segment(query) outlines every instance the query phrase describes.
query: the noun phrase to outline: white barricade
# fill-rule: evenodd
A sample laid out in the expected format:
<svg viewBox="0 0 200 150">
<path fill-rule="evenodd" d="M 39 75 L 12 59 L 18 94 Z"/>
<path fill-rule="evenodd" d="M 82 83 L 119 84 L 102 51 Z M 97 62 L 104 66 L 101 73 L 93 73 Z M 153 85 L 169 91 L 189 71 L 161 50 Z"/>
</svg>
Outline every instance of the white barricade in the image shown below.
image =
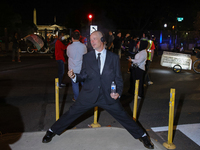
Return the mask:
<svg viewBox="0 0 200 150">
<path fill-rule="evenodd" d="M 173 68 L 176 65 L 180 65 L 182 69 L 187 70 L 191 70 L 192 62 L 191 56 L 190 54 L 186 54 L 171 52 L 163 51 L 163 54 L 161 58 L 161 66 Z"/>
</svg>

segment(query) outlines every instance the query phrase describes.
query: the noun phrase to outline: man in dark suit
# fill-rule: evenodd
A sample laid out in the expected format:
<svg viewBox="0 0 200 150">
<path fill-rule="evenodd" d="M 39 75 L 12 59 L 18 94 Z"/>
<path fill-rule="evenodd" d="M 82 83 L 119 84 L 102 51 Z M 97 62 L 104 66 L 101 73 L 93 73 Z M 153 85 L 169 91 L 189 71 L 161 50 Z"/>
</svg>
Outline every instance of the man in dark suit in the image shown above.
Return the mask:
<svg viewBox="0 0 200 150">
<path fill-rule="evenodd" d="M 84 82 L 83 86 L 77 99 L 77 100 L 70 108 L 66 113 L 62 115 L 60 119 L 56 121 L 53 125 L 47 132 L 43 139 L 43 143 L 47 143 L 51 141 L 55 134 L 60 135 L 71 123 L 85 112 L 92 108 L 96 106 L 100 107 L 109 112 L 118 122 L 122 124 L 133 137 L 140 140 L 144 145 L 144 146 L 153 150 L 154 146 L 141 127 L 139 127 L 135 121 L 126 113 L 120 103 L 119 99 L 122 93 L 123 87 L 123 81 L 120 68 L 120 64 L 118 55 L 106 50 L 104 44 L 104 38 L 102 32 L 96 31 L 91 34 L 90 38 L 91 44 L 94 49 L 95 50 L 88 53 L 83 56 L 83 61 L 82 68 L 80 74 L 74 74 L 73 70 L 68 70 L 68 76 L 75 82 Z M 113 80 L 116 84 L 116 88 L 117 86 L 116 93 L 111 93 L 111 84 Z"/>
</svg>

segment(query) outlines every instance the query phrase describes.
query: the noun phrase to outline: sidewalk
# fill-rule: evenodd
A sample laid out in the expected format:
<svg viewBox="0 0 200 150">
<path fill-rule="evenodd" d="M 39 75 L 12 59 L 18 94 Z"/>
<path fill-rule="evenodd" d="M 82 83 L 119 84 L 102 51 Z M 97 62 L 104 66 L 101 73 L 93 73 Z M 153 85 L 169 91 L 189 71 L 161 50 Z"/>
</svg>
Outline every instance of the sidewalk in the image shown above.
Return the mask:
<svg viewBox="0 0 200 150">
<path fill-rule="evenodd" d="M 140 141 L 135 139 L 123 128 L 105 127 L 99 128 L 86 128 L 69 130 L 60 136 L 55 136 L 51 142 L 47 144 L 42 143 L 42 139 L 46 132 L 25 132 L 21 134 L 19 133 L 14 133 L 2 135 L 0 133 L 0 149 L 5 150 L 25 150 L 29 149 L 30 150 L 34 149 L 39 150 L 67 150 L 108 150 L 147 150 Z M 22 63 L 14 62 L 16 63 L 11 62 L 10 56 L 0 57 L 2 59 L 0 60 L 1 66 L 0 71 L 4 71 L 26 67 L 32 66 L 36 62 L 28 61 L 26 60 L 31 58 L 39 54 L 23 54 L 27 56 L 23 58 L 27 61 L 21 62 Z M 154 144 L 154 149 L 161 150 L 166 150 L 162 145 L 162 140 L 159 144 L 154 136 L 154 139 L 151 139 Z M 41 59 L 37 59 L 38 63 L 44 61 Z M 49 57 L 47 53 L 47 55 L 40 55 L 44 57 Z M 196 56 L 191 56 L 194 57 Z"/>
<path fill-rule="evenodd" d="M 133 138 L 126 130 L 122 128 L 108 127 L 103 127 L 99 128 L 94 128 L 76 129 L 72 129 L 67 131 L 61 135 L 59 136 L 55 136 L 50 143 L 42 143 L 42 139 L 45 134 L 45 132 L 26 132 L 21 134 L 17 133 L 19 134 L 2 135 L 0 142 L 1 144 L 1 140 L 4 143 L 4 147 L 0 147 L 6 150 L 10 150 L 8 149 L 17 150 L 67 150 L 122 150 L 146 150 L 148 149 L 143 146 L 143 143 L 138 140 Z M 154 144 L 154 149 L 157 150 L 167 150 L 161 144 L 157 142 L 153 139 L 151 139 Z"/>
</svg>

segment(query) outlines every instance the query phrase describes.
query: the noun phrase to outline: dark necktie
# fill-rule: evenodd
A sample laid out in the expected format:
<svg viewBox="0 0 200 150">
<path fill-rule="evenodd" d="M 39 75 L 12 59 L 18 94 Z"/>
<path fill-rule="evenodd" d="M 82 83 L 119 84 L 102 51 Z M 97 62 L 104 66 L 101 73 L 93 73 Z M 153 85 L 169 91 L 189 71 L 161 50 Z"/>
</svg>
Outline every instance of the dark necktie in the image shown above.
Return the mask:
<svg viewBox="0 0 200 150">
<path fill-rule="evenodd" d="M 101 53 L 98 53 L 98 59 L 97 57 L 98 64 L 98 68 L 100 72 L 101 64 L 100 57 Z"/>
</svg>

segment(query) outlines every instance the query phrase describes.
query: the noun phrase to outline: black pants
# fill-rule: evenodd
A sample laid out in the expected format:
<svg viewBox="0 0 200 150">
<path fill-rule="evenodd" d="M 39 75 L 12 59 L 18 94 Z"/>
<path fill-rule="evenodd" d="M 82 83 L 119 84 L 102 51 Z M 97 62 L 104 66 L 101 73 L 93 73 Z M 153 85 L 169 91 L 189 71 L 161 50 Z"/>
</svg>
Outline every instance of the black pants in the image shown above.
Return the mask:
<svg viewBox="0 0 200 150">
<path fill-rule="evenodd" d="M 149 84 L 148 83 L 150 80 L 151 82 L 149 74 L 149 69 L 151 62 L 152 61 L 148 60 L 146 61 L 145 70 L 145 79 L 144 80 L 145 84 Z"/>
<path fill-rule="evenodd" d="M 51 130 L 55 133 L 59 135 L 75 120 L 84 113 L 90 109 L 95 107 L 97 106 L 104 109 L 105 110 L 109 113 L 126 129 L 133 137 L 137 139 L 141 137 L 144 133 L 143 129 L 134 121 L 132 117 L 127 114 L 121 105 L 122 104 L 118 101 L 120 100 L 114 100 L 113 98 L 113 101 L 117 101 L 113 104 L 106 104 L 106 102 L 102 93 L 101 91 L 98 98 L 98 100 L 93 104 L 94 103 L 89 103 L 76 101 L 65 114 L 62 115 L 60 119 L 55 122 L 51 128 Z"/>
<path fill-rule="evenodd" d="M 143 86 L 144 82 L 144 70 L 143 70 L 138 67 L 136 68 L 132 68 L 131 71 L 133 86 L 135 86 L 136 79 L 137 80 L 139 80 L 139 90 L 138 88 L 139 92 L 138 90 L 138 96 L 143 97 L 144 95 L 143 96 L 144 92 L 144 84 Z"/>
<path fill-rule="evenodd" d="M 63 79 L 63 78 L 65 70 L 65 65 L 63 61 L 64 60 L 57 60 L 58 66 L 58 75 L 59 81 L 59 85 L 60 87 Z"/>
</svg>

